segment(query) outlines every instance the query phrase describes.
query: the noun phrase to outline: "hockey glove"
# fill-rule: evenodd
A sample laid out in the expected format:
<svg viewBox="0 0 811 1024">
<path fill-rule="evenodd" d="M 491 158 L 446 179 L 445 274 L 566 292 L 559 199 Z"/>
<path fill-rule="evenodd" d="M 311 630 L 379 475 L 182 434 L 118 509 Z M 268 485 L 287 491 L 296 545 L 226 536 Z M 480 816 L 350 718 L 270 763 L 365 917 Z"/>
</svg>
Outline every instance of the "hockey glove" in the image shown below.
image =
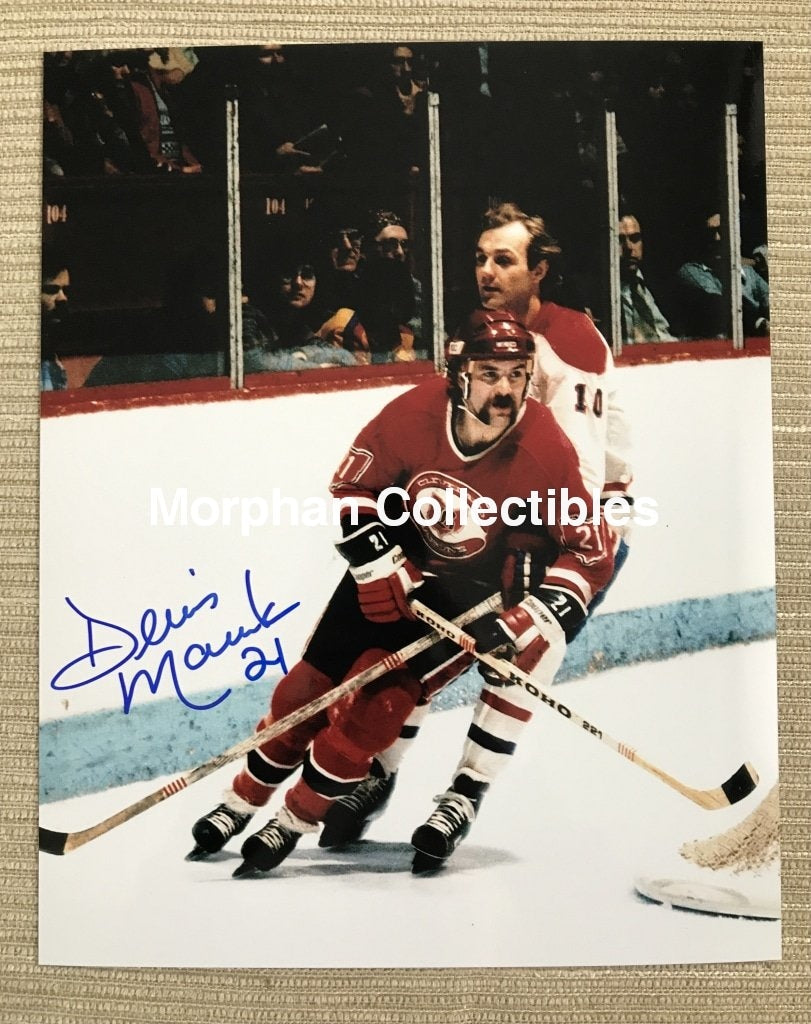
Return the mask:
<svg viewBox="0 0 811 1024">
<path fill-rule="evenodd" d="M 510 661 L 523 671 L 531 674 L 543 656 L 553 645 L 566 643 L 563 621 L 569 629 L 569 619 L 582 619 L 583 607 L 566 591 L 551 587 L 543 587 L 538 596 L 530 596 L 495 617 L 488 616 L 468 628 L 477 641 L 476 648 L 482 653 L 493 653 Z M 481 668 L 482 673 L 491 684 L 503 686 L 506 682 L 489 668 Z"/>
<path fill-rule="evenodd" d="M 349 564 L 349 570 L 357 585 L 360 608 L 366 618 L 373 622 L 384 623 L 394 622 L 402 618 L 415 619 L 408 603 L 408 595 L 423 583 L 422 574 L 406 557 L 401 547 L 391 541 L 381 523 L 374 521 L 364 525 L 338 543 L 336 547 Z"/>
</svg>

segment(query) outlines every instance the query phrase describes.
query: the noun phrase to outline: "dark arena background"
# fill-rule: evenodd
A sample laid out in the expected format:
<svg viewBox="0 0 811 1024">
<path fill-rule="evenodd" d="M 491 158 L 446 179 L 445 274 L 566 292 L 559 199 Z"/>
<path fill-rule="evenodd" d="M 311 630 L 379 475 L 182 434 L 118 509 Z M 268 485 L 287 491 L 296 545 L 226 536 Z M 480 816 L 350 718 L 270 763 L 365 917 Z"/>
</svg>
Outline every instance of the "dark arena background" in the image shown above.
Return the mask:
<svg viewBox="0 0 811 1024">
<path fill-rule="evenodd" d="M 44 63 L 43 255 L 46 265 L 60 260 L 70 268 L 69 313 L 43 333 L 43 356 L 56 355 L 65 371 L 64 388 L 43 395 L 43 413 L 248 392 L 328 388 L 428 373 L 443 360 L 443 340 L 476 301 L 471 261 L 479 217 L 489 203 L 506 199 L 543 216 L 563 251 L 545 285 L 547 298 L 589 312 L 622 362 L 768 350 L 768 321 L 743 322 L 736 338 L 734 301 L 706 331 L 682 298 L 677 270 L 701 251 L 707 216 L 720 213 L 728 288 L 730 254 L 768 279 L 762 47 L 754 43 L 399 43 L 49 52 Z M 623 347 L 612 291 L 612 248 L 616 248 L 616 216 L 630 212 L 643 227 L 646 271 L 675 342 Z M 352 324 L 335 315 L 347 302 L 365 323 L 373 344 L 365 360 L 298 359 L 295 349 L 315 334 L 347 352 Z M 315 296 L 293 329 L 280 312 L 274 279 L 290 261 L 313 266 Z M 371 257 L 375 228 L 369 217 L 380 210 L 394 212 L 409 237 L 400 275 Z M 342 294 L 334 258 L 336 241 L 347 228 L 356 243 L 362 293 Z M 414 343 L 398 347 L 375 338 L 374 322 L 411 327 Z M 407 98 L 393 89 L 405 74 Z"/>
</svg>

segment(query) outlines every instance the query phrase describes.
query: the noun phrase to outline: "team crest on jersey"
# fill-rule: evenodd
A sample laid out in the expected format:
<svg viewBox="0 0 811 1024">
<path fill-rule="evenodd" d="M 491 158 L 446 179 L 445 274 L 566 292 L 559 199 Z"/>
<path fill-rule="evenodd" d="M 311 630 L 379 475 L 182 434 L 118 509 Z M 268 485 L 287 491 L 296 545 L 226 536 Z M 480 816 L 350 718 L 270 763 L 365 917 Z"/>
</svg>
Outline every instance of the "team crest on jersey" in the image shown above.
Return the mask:
<svg viewBox="0 0 811 1024">
<path fill-rule="evenodd" d="M 441 515 L 436 523 L 429 525 L 416 524 L 429 548 L 437 554 L 448 559 L 464 559 L 472 557 L 482 551 L 487 542 L 486 530 L 471 518 L 471 503 L 482 496 L 469 486 L 439 471 L 427 471 L 413 478 L 406 488 L 410 498 L 412 510 L 419 501 L 425 518 L 433 518 L 424 511 L 435 501 L 441 510 Z"/>
</svg>

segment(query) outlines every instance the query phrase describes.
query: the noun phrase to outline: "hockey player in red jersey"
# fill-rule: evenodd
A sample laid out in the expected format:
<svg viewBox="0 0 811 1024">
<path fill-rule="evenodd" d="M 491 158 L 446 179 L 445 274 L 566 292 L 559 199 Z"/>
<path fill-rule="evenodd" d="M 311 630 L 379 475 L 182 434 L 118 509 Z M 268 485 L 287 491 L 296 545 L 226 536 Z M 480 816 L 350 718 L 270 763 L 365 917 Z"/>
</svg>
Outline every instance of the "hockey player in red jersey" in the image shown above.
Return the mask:
<svg viewBox="0 0 811 1024">
<path fill-rule="evenodd" d="M 468 626 L 481 650 L 509 650 L 520 667 L 549 681 L 563 657 L 566 630 L 584 618 L 589 602 L 610 577 L 613 560 L 600 526 L 531 523 L 538 496 L 569 494 L 591 506 L 574 449 L 545 407 L 526 400 L 534 358 L 534 339 L 510 313 L 496 310 L 475 312 L 450 344 L 447 381 L 437 377 L 394 399 L 360 433 L 332 480 L 332 493 L 360 510 L 357 526 L 346 515 L 338 549 L 350 565 L 308 642 L 301 661 L 280 681 L 271 698 L 270 717 L 277 720 L 330 690 L 342 680 L 430 631 L 410 613 L 408 596 L 419 587 L 420 599 L 446 617 L 457 616 L 500 589 L 503 568 L 510 565 L 511 528 L 504 515 L 472 516 L 474 505 L 502 510 L 509 498 L 510 518 L 523 506 L 527 532 L 549 566 L 531 593 L 501 613 L 488 615 Z M 287 792 L 278 815 L 243 843 L 239 873 L 269 870 L 281 863 L 305 832 L 316 832 L 334 801 L 351 793 L 368 774 L 374 756 L 392 745 L 413 710 L 469 667 L 471 656 L 443 639 L 409 663 L 251 752 L 222 804 L 194 824 L 195 855 L 214 853 L 245 828 L 255 812 L 300 768 L 303 774 Z M 434 525 L 423 511 L 437 501 L 443 513 Z M 531 716 L 522 708 L 509 729 L 514 734 Z"/>
<path fill-rule="evenodd" d="M 475 274 L 481 305 L 486 309 L 507 309 L 534 333 L 535 359 L 529 395 L 548 407 L 578 453 L 581 474 L 588 489 L 601 491 L 602 498 L 625 497 L 632 478 L 629 429 L 616 390 L 612 355 L 605 340 L 587 315 L 542 299 L 543 284 L 562 251 L 540 217 L 528 215 L 512 203 L 503 203 L 485 212 L 475 252 Z M 336 802 L 327 816 L 320 843 L 325 846 L 342 846 L 357 839 L 383 810 L 390 797 L 401 762 L 412 745 L 430 705 L 420 701 L 393 746 L 376 757 L 370 775 L 352 793 Z M 516 744 L 501 728 L 498 737 L 488 734 L 487 722 L 506 723 L 505 719 L 492 713 L 493 696 L 486 688 L 474 709 L 473 721 L 461 764 L 480 782 L 475 788 L 477 802 L 497 772 L 507 764 Z M 511 553 L 512 600 L 519 601 L 530 580 L 544 568 L 524 539 L 524 548 Z M 418 830 L 415 839 L 427 850 L 441 851 L 443 860 L 466 831 L 461 824 L 453 839 Z M 622 536 L 627 530 L 606 531 L 615 552 L 615 576 L 624 561 L 628 550 Z M 586 619 L 566 633 L 570 642 Z M 592 605 L 592 610 L 602 597 L 603 590 Z"/>
</svg>

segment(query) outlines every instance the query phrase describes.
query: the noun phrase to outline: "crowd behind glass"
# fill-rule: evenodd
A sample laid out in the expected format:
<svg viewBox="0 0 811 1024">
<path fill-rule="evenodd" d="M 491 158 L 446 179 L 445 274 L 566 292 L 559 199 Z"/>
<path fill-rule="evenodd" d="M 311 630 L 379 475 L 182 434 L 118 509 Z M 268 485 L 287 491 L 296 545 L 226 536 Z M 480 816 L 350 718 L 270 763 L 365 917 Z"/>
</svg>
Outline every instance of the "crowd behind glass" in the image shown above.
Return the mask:
<svg viewBox="0 0 811 1024">
<path fill-rule="evenodd" d="M 440 95 L 446 328 L 472 306 L 472 250 L 477 216 L 494 199 L 512 199 L 544 216 L 564 253 L 545 286 L 556 301 L 588 312 L 599 326 L 607 321 L 604 222 L 604 111 L 617 111 L 621 213 L 618 226 L 624 344 L 729 336 L 724 274 L 726 195 L 722 188 L 723 103 L 738 105 L 741 252 L 745 334 L 767 334 L 769 326 L 761 53 L 759 47 L 734 44 L 391 44 L 375 46 L 261 46 L 46 53 L 43 100 L 44 210 L 42 313 L 42 389 L 228 374 L 225 99 L 237 97 L 243 222 L 241 322 L 246 374 L 434 359 L 429 266 L 428 94 Z"/>
</svg>

